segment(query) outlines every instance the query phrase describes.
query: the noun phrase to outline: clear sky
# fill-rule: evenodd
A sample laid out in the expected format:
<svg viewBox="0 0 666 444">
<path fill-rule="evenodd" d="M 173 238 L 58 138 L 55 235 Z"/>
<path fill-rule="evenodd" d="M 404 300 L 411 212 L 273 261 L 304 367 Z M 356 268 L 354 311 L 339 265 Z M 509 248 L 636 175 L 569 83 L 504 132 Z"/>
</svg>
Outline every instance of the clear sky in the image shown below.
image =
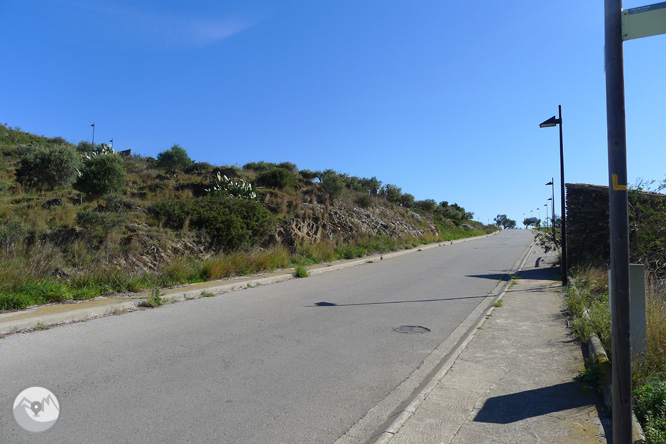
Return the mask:
<svg viewBox="0 0 666 444">
<path fill-rule="evenodd" d="M 200 1 L 144 0 L 1 0 L 0 5 L 0 39 L 3 43 L 0 71 L 0 121 L 48 137 L 60 136 L 74 143 L 91 139 L 94 121 L 96 143 L 114 140 L 115 147 L 152 157 L 178 143 L 197 161 L 240 166 L 251 161 L 294 162 L 300 169 L 329 169 L 398 185 L 418 199 L 457 202 L 485 223 L 501 212 L 521 223 L 524 214 L 545 217 L 545 205 L 552 190 L 543 184 L 555 177 L 557 210 L 559 206 L 559 140 L 557 128 L 540 129 L 538 124 L 563 109 L 566 182 L 608 184 L 605 99 L 603 1 L 569 0 L 554 2 L 480 0 L 475 2 L 381 0 L 328 1 L 308 0 L 259 1 L 255 0 Z M 629 181 L 666 178 L 666 35 L 624 42 Z M 634 1 L 624 1 L 625 9 L 647 4 Z"/>
</svg>

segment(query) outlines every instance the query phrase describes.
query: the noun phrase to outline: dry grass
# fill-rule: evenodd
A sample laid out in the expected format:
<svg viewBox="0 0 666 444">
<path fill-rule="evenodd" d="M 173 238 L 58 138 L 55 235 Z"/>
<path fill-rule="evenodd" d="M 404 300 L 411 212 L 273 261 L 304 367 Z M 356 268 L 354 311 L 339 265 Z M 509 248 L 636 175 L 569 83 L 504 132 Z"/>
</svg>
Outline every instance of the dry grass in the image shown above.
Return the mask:
<svg viewBox="0 0 666 444">
<path fill-rule="evenodd" d="M 646 309 L 647 321 L 647 351 L 645 359 L 642 363 L 634 365 L 634 380 L 636 384 L 656 377 L 660 379 L 666 379 L 666 287 L 663 283 L 659 284 L 650 283 L 647 287 Z"/>
<path fill-rule="evenodd" d="M 220 254 L 203 262 L 201 267 L 202 271 L 202 276 L 210 280 L 228 278 L 235 275 L 245 275 L 288 267 L 290 263 L 290 255 L 287 248 L 280 246 L 276 246 L 268 249 L 246 252 L 240 251 L 227 254 Z"/>
</svg>

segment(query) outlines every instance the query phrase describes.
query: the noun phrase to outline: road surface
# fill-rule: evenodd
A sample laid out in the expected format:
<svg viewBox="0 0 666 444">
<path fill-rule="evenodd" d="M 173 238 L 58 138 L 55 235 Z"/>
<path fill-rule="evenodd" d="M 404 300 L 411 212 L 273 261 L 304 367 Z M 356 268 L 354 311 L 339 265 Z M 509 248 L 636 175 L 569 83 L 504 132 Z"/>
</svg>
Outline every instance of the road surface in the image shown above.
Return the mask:
<svg viewBox="0 0 666 444">
<path fill-rule="evenodd" d="M 0 399 L 4 413 L 0 417 L 0 443 L 333 443 L 356 425 L 354 439 L 366 441 L 433 368 L 448 339 L 468 317 L 490 303 L 489 293 L 497 291 L 501 278 L 515 270 L 533 240 L 530 230 L 509 230 L 487 238 L 435 248 L 351 268 L 270 285 L 24 334 L 10 335 L 0 341 Z M 37 435 L 23 431 L 13 420 L 11 409 L 15 396 L 28 386 L 45 386 L 57 396 L 61 407 L 59 420 L 51 430 Z M 431 332 L 407 335 L 393 330 L 402 325 L 425 327 Z"/>
</svg>

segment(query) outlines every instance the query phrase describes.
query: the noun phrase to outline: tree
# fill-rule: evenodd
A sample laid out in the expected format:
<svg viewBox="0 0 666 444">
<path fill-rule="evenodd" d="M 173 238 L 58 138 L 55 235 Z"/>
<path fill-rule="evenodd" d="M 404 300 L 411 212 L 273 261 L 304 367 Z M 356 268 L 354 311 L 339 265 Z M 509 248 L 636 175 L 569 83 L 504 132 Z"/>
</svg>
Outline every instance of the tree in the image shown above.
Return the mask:
<svg viewBox="0 0 666 444">
<path fill-rule="evenodd" d="M 186 151 L 186 150 L 177 144 L 174 144 L 171 149 L 159 153 L 157 157 L 157 166 L 164 169 L 183 171 L 193 163 Z"/>
<path fill-rule="evenodd" d="M 469 213 L 465 212 L 464 208 L 455 203 L 450 205 L 447 201 L 443 201 L 438 205 L 437 212 L 443 217 L 455 221 L 459 221 L 471 219 L 473 217 L 473 213 Z"/>
<path fill-rule="evenodd" d="M 336 173 L 332 170 L 326 170 L 321 178 L 320 190 L 325 194 L 327 194 L 331 200 L 341 196 L 344 191 L 345 187 L 345 183 L 342 177 Z"/>
<path fill-rule="evenodd" d="M 86 194 L 91 197 L 98 198 L 104 194 L 122 191 L 125 187 L 127 182 L 127 174 L 124 165 L 123 159 L 117 154 L 105 154 L 95 156 L 85 160 L 81 174 L 73 185 L 74 189 Z"/>
<path fill-rule="evenodd" d="M 321 172 L 308 170 L 309 169 L 303 169 L 305 170 L 300 170 L 299 174 L 303 179 L 312 180 L 319 177 L 321 174 Z"/>
<path fill-rule="evenodd" d="M 523 221 L 523 225 L 524 223 L 526 230 L 528 226 L 531 225 L 532 222 L 530 218 L 526 218 Z"/>
<path fill-rule="evenodd" d="M 407 208 L 411 207 L 414 204 L 415 198 L 412 194 L 408 193 L 406 193 L 401 196 L 400 201 L 400 205 Z"/>
<path fill-rule="evenodd" d="M 502 215 L 497 215 L 494 219 L 495 222 L 497 226 L 500 226 L 505 229 L 510 228 L 515 228 L 516 224 L 516 221 L 508 218 L 505 214 L 500 214 Z"/>
<path fill-rule="evenodd" d="M 516 221 L 507 217 L 506 218 L 506 214 L 498 214 L 493 220 L 495 221 L 495 225 L 496 225 L 505 229 L 510 228 L 516 228 Z"/>
<path fill-rule="evenodd" d="M 495 224 L 499 227 L 503 227 L 506 222 L 508 218 L 505 214 L 500 214 L 502 215 L 497 215 L 494 219 Z"/>
<path fill-rule="evenodd" d="M 363 188 L 369 193 L 374 196 L 376 196 L 382 185 L 382 182 L 378 180 L 374 175 L 372 178 L 364 178 L 360 179 L 360 183 Z"/>
<path fill-rule="evenodd" d="M 279 164 L 278 163 L 277 167 L 289 170 L 291 173 L 296 174 L 298 173 L 298 169 L 296 165 L 290 162 L 283 162 Z"/>
<path fill-rule="evenodd" d="M 385 184 L 380 190 L 378 195 L 383 196 L 390 202 L 396 203 L 399 202 L 402 195 L 401 188 L 395 185 L 391 184 Z"/>
<path fill-rule="evenodd" d="M 49 144 L 47 145 L 31 145 L 23 148 L 23 153 L 20 157 L 20 162 L 15 174 L 17 182 L 43 189 L 53 189 L 58 187 L 70 185 L 76 176 L 80 165 L 80 157 L 76 150 L 67 145 Z"/>
<path fill-rule="evenodd" d="M 415 207 L 427 212 L 432 213 L 436 212 L 437 207 L 437 202 L 431 199 L 427 199 L 425 200 L 420 200 L 415 202 Z"/>
</svg>

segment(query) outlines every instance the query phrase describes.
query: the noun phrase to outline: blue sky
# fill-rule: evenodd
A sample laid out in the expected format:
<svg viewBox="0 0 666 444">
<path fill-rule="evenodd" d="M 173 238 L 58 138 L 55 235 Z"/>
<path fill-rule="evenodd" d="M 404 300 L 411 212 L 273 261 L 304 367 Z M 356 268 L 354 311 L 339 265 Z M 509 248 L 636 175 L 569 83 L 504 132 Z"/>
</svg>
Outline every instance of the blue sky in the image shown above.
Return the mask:
<svg viewBox="0 0 666 444">
<path fill-rule="evenodd" d="M 357 0 L 352 2 L 305 0 L 262 1 L 78 0 L 3 0 L 0 4 L 0 40 L 4 42 L 1 80 L 0 121 L 48 137 L 60 136 L 74 143 L 91 139 L 94 121 L 96 143 L 114 139 L 116 149 L 127 149 L 152 157 L 178 143 L 197 161 L 240 166 L 251 161 L 291 161 L 303 169 L 328 169 L 396 184 L 419 199 L 457 202 L 485 223 L 501 212 L 521 223 L 524 214 L 544 215 L 550 188 L 543 185 L 555 176 L 557 209 L 559 205 L 559 141 L 557 128 L 540 129 L 538 124 L 563 109 L 566 182 L 608 184 L 605 100 L 603 2 L 565 0 L 554 2 L 480 0 L 475 2 Z M 625 86 L 627 101 L 628 168 L 630 184 L 639 178 L 663 180 L 666 176 L 666 35 L 625 42 Z M 625 1 L 624 8 L 642 6 L 646 3 Z"/>
</svg>

